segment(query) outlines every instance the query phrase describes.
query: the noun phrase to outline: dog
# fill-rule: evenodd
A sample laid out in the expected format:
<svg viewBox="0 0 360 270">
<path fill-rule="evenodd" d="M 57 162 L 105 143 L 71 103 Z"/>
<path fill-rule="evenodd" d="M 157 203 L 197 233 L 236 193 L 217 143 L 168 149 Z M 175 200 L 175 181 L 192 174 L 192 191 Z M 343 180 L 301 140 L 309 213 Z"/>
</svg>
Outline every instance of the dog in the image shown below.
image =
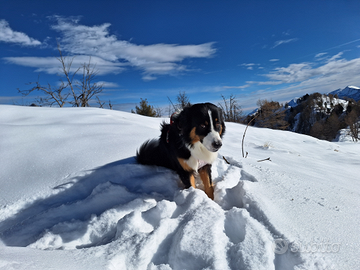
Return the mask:
<svg viewBox="0 0 360 270">
<path fill-rule="evenodd" d="M 209 198 L 214 199 L 214 189 L 211 176 L 211 168 L 212 164 L 217 158 L 217 151 L 222 147 L 222 138 L 225 132 L 225 125 L 222 110 L 213 104 L 209 103 L 200 103 L 186 107 L 181 111 L 173 114 L 170 120 L 170 124 L 163 122 L 161 126 L 161 134 L 159 139 L 154 139 L 144 142 L 136 153 L 138 163 L 146 165 L 151 165 L 162 166 L 174 170 L 179 176 L 186 189 L 191 186 L 195 188 L 195 177 L 198 173 L 203 183 L 205 192 Z"/>
</svg>

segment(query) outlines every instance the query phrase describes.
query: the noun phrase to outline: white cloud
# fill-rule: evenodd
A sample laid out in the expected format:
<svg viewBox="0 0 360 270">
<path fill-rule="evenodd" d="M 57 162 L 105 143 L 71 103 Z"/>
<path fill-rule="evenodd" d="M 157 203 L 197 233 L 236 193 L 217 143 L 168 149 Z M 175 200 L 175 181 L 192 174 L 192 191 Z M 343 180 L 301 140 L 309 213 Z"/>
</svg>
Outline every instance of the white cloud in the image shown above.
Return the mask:
<svg viewBox="0 0 360 270">
<path fill-rule="evenodd" d="M 228 89 L 244 89 L 249 87 L 251 85 L 249 84 L 245 84 L 247 85 L 237 86 L 223 86 L 223 88 Z"/>
<path fill-rule="evenodd" d="M 249 70 L 253 70 L 255 66 L 259 66 L 261 64 L 251 63 L 244 63 L 239 66 L 241 66 L 245 67 Z"/>
<path fill-rule="evenodd" d="M 30 37 L 24 33 L 15 31 L 11 29 L 8 22 L 4 20 L 0 20 L 0 42 L 13 43 L 19 44 L 25 46 L 36 46 L 41 45 L 41 42 L 37 40 Z"/>
<path fill-rule="evenodd" d="M 109 33 L 110 24 L 106 23 L 101 25 L 91 26 L 87 26 L 78 24 L 78 20 L 68 19 L 60 17 L 56 17 L 57 23 L 51 27 L 62 34 L 60 41 L 63 50 L 71 54 L 89 55 L 93 55 L 114 63 L 119 62 L 124 62 L 143 71 L 143 80 L 149 80 L 156 79 L 156 75 L 166 75 L 177 74 L 186 70 L 185 66 L 178 63 L 187 58 L 204 58 L 211 57 L 215 52 L 212 42 L 196 45 L 159 44 L 145 45 L 139 45 L 123 40 L 119 40 L 116 36 Z"/>
<path fill-rule="evenodd" d="M 96 82 L 101 85 L 103 85 L 103 88 L 119 88 L 119 85 L 117 83 L 111 82 L 101 81 Z"/>
<path fill-rule="evenodd" d="M 320 93 L 329 92 L 336 89 L 345 87 L 347 85 L 360 85 L 360 77 L 357 75 L 360 74 L 360 58 L 357 58 L 350 60 L 343 58 L 343 53 L 339 53 L 330 57 L 320 65 L 318 62 L 311 63 L 307 62 L 290 64 L 286 67 L 279 67 L 266 74 L 262 74 L 270 80 L 266 81 L 247 81 L 248 84 L 260 85 L 277 85 L 277 90 L 272 90 L 267 93 L 272 98 L 281 102 L 289 100 L 297 96 L 303 95 L 307 93 L 320 92 Z M 320 55 L 317 57 L 321 57 L 325 55 Z"/>
<path fill-rule="evenodd" d="M 272 62 L 276 62 L 280 60 L 278 59 L 271 59 L 268 61 Z"/>
<path fill-rule="evenodd" d="M 321 58 L 328 54 L 329 53 L 324 52 L 323 53 L 319 53 L 315 55 L 315 58 Z"/>
<path fill-rule="evenodd" d="M 117 74 L 124 70 L 125 63 L 118 63 L 105 60 L 99 57 L 80 55 L 82 56 L 71 57 L 67 57 L 65 61 L 67 64 L 72 58 L 71 73 L 74 72 L 85 63 L 89 63 L 89 59 L 93 67 L 98 75 L 103 75 L 111 73 Z M 57 74 L 62 73 L 61 69 L 61 65 L 59 61 L 56 57 L 6 57 L 5 60 L 13 64 L 30 67 L 36 68 L 35 72 L 45 72 L 49 74 Z"/>
<path fill-rule="evenodd" d="M 59 16 L 49 17 L 57 22 L 51 28 L 60 33 L 59 41 L 63 55 L 75 56 L 73 63 L 73 71 L 87 61 L 91 55 L 91 63 L 95 65 L 99 75 L 122 72 L 126 68 L 132 67 L 142 71 L 143 80 L 148 81 L 157 79 L 157 76 L 164 75 L 175 75 L 190 70 L 185 65 L 180 63 L 185 59 L 190 58 L 208 58 L 213 56 L 216 51 L 213 47 L 213 42 L 195 45 L 162 44 L 142 45 L 135 44 L 128 41 L 120 40 L 116 36 L 109 33 L 110 23 L 105 23 L 101 25 L 89 26 L 79 24 L 80 17 L 72 17 L 66 18 Z M 59 72 L 59 63 L 55 57 L 8 57 L 4 59 L 11 63 L 24 66 L 34 67 L 36 72 L 45 72 L 51 74 L 55 74 Z"/>
<path fill-rule="evenodd" d="M 283 44 L 284 44 L 296 41 L 299 39 L 297 38 L 293 38 L 291 39 L 283 40 L 279 40 L 275 42 L 272 48 L 273 49 Z"/>
</svg>

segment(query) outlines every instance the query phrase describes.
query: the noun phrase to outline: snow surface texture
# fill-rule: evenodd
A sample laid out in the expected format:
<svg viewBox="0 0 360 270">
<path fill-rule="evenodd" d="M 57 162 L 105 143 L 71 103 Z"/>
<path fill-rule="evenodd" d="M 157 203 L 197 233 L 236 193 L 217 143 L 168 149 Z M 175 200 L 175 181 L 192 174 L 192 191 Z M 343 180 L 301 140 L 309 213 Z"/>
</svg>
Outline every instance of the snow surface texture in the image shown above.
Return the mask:
<svg viewBox="0 0 360 270">
<path fill-rule="evenodd" d="M 33 108 L 2 105 L 0 109 L 0 243 L 0 269 L 222 269 L 358 269 L 360 262 L 359 255 L 360 220 L 359 213 L 360 187 L 359 179 L 360 157 L 360 145 L 348 142 L 329 142 L 290 132 L 248 127 L 244 149 L 250 154 L 245 160 L 241 154 L 241 140 L 245 126 L 227 122 L 227 130 L 219 156 L 212 168 L 215 185 L 215 201 L 210 200 L 201 189 L 184 189 L 175 173 L 164 168 L 137 165 L 133 155 L 144 140 L 159 136 L 159 125 L 163 119 L 149 118 L 117 111 L 87 108 Z M 270 156 L 271 161 L 257 162 Z M 224 155 L 230 164 L 222 160 Z"/>
</svg>

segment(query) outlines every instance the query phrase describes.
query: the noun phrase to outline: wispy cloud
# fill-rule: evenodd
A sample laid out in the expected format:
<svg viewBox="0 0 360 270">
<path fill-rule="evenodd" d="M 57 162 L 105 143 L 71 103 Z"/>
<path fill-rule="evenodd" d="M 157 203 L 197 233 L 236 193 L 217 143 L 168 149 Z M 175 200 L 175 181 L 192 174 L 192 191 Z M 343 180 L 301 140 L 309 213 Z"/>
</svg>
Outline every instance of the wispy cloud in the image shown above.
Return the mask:
<svg viewBox="0 0 360 270">
<path fill-rule="evenodd" d="M 330 56 L 320 64 L 318 62 L 312 62 L 294 63 L 284 67 L 278 67 L 267 73 L 262 75 L 269 80 L 261 81 L 249 81 L 245 83 L 256 85 L 277 85 L 277 91 L 271 91 L 271 96 L 275 99 L 277 95 L 280 98 L 296 97 L 296 96 L 314 92 L 327 92 L 350 85 L 360 85 L 360 77 L 357 75 L 360 74 L 360 58 L 348 60 L 343 57 L 343 52 Z M 319 54 L 318 57 L 324 56 L 324 54 Z"/>
<path fill-rule="evenodd" d="M 244 63 L 239 66 L 242 66 L 247 68 L 245 69 L 252 70 L 255 68 L 253 67 L 260 66 L 260 64 L 252 63 Z"/>
<path fill-rule="evenodd" d="M 291 38 L 293 39 L 280 40 L 276 41 L 272 47 L 270 48 L 273 49 L 283 44 L 288 44 L 286 43 L 294 42 L 298 40 L 298 38 Z"/>
<path fill-rule="evenodd" d="M 24 33 L 12 30 L 9 25 L 7 21 L 2 19 L 1 21 L 0 19 L 0 42 L 13 43 L 18 44 L 24 46 L 37 46 L 41 45 L 41 42 L 37 40 L 30 37 Z"/>
<path fill-rule="evenodd" d="M 117 83 L 104 81 L 98 81 L 97 83 L 103 86 L 103 88 L 119 88 L 119 85 Z"/>
<path fill-rule="evenodd" d="M 80 67 L 85 63 L 89 63 L 90 60 L 98 75 L 103 75 L 107 74 L 112 73 L 116 74 L 122 72 L 125 68 L 126 64 L 122 63 L 114 62 L 105 60 L 99 57 L 92 56 L 78 55 L 79 56 L 69 57 L 65 58 L 66 63 L 72 62 L 71 68 L 70 72 L 73 73 Z M 61 73 L 61 66 L 59 60 L 55 57 L 5 57 L 4 60 L 10 63 L 18 65 L 36 68 L 34 72 L 44 72 L 50 74 L 57 74 Z"/>
<path fill-rule="evenodd" d="M 323 53 L 319 53 L 315 55 L 315 58 L 321 58 L 327 55 L 327 53 L 325 52 L 321 52 Z"/>
<path fill-rule="evenodd" d="M 105 23 L 101 25 L 87 26 L 78 24 L 78 21 L 57 17 L 57 23 L 51 27 L 62 35 L 60 42 L 61 42 L 64 50 L 71 54 L 90 55 L 96 56 L 108 61 L 117 62 L 124 62 L 127 64 L 143 71 L 143 80 L 150 80 L 155 79 L 159 75 L 177 74 L 187 70 L 186 66 L 178 63 L 187 58 L 204 58 L 211 57 L 216 51 L 213 47 L 213 42 L 196 45 L 156 44 L 148 45 L 139 45 L 123 40 L 119 40 L 116 36 L 109 33 L 110 23 Z"/>
<path fill-rule="evenodd" d="M 251 85 L 249 84 L 245 84 L 247 85 L 237 86 L 223 86 L 224 89 L 244 89 L 249 87 Z"/>
<path fill-rule="evenodd" d="M 280 60 L 278 59 L 271 59 L 268 61 L 272 62 L 276 62 Z"/>
<path fill-rule="evenodd" d="M 181 62 L 185 59 L 190 58 L 208 58 L 213 56 L 216 51 L 212 42 L 194 45 L 163 44 L 163 43 L 148 45 L 135 44 L 128 41 L 118 39 L 118 37 L 110 33 L 109 29 L 111 25 L 106 23 L 100 25 L 88 26 L 79 24 L 80 17 L 72 17 L 66 18 L 59 16 L 53 16 L 52 18 L 56 22 L 50 27 L 54 30 L 60 33 L 59 41 L 63 52 L 75 57 L 74 64 L 75 64 L 91 57 L 91 62 L 96 64 L 96 68 L 100 75 L 111 73 L 118 73 L 122 71 L 126 68 L 132 67 L 141 71 L 145 81 L 155 80 L 159 75 L 176 75 L 191 70 Z M 58 72 L 58 68 L 53 65 L 56 61 L 56 58 L 22 57 L 21 58 L 14 57 L 5 59 L 8 61 L 20 65 L 36 67 L 37 71 L 41 71 L 53 74 Z"/>
</svg>

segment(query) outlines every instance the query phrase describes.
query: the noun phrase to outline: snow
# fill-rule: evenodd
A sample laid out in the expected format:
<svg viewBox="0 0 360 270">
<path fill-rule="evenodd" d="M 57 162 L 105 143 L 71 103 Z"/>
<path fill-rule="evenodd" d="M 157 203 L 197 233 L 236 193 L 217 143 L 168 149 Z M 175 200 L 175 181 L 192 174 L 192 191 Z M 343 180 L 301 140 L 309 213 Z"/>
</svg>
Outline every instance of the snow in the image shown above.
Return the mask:
<svg viewBox="0 0 360 270">
<path fill-rule="evenodd" d="M 356 86 L 348 86 L 343 89 L 341 89 L 341 88 L 331 92 L 328 94 L 338 95 L 339 98 L 346 98 L 344 97 L 352 98 L 356 101 L 360 100 L 360 88 Z"/>
<path fill-rule="evenodd" d="M 89 108 L 40 108 L 0 105 L 0 269 L 222 269 L 357 269 L 360 264 L 359 252 L 360 222 L 359 210 L 360 188 L 359 177 L 360 145 L 344 138 L 339 142 L 329 142 L 290 132 L 248 127 L 244 146 L 249 155 L 243 159 L 241 152 L 241 141 L 245 126 L 227 122 L 227 129 L 219 155 L 213 166 L 212 172 L 215 185 L 215 200 L 210 200 L 201 189 L 184 189 L 176 174 L 168 169 L 137 164 L 134 157 L 137 148 L 147 139 L 158 137 L 160 124 L 164 119 L 150 118 L 123 112 Z M 226 163 L 223 156 L 231 163 Z"/>
</svg>

